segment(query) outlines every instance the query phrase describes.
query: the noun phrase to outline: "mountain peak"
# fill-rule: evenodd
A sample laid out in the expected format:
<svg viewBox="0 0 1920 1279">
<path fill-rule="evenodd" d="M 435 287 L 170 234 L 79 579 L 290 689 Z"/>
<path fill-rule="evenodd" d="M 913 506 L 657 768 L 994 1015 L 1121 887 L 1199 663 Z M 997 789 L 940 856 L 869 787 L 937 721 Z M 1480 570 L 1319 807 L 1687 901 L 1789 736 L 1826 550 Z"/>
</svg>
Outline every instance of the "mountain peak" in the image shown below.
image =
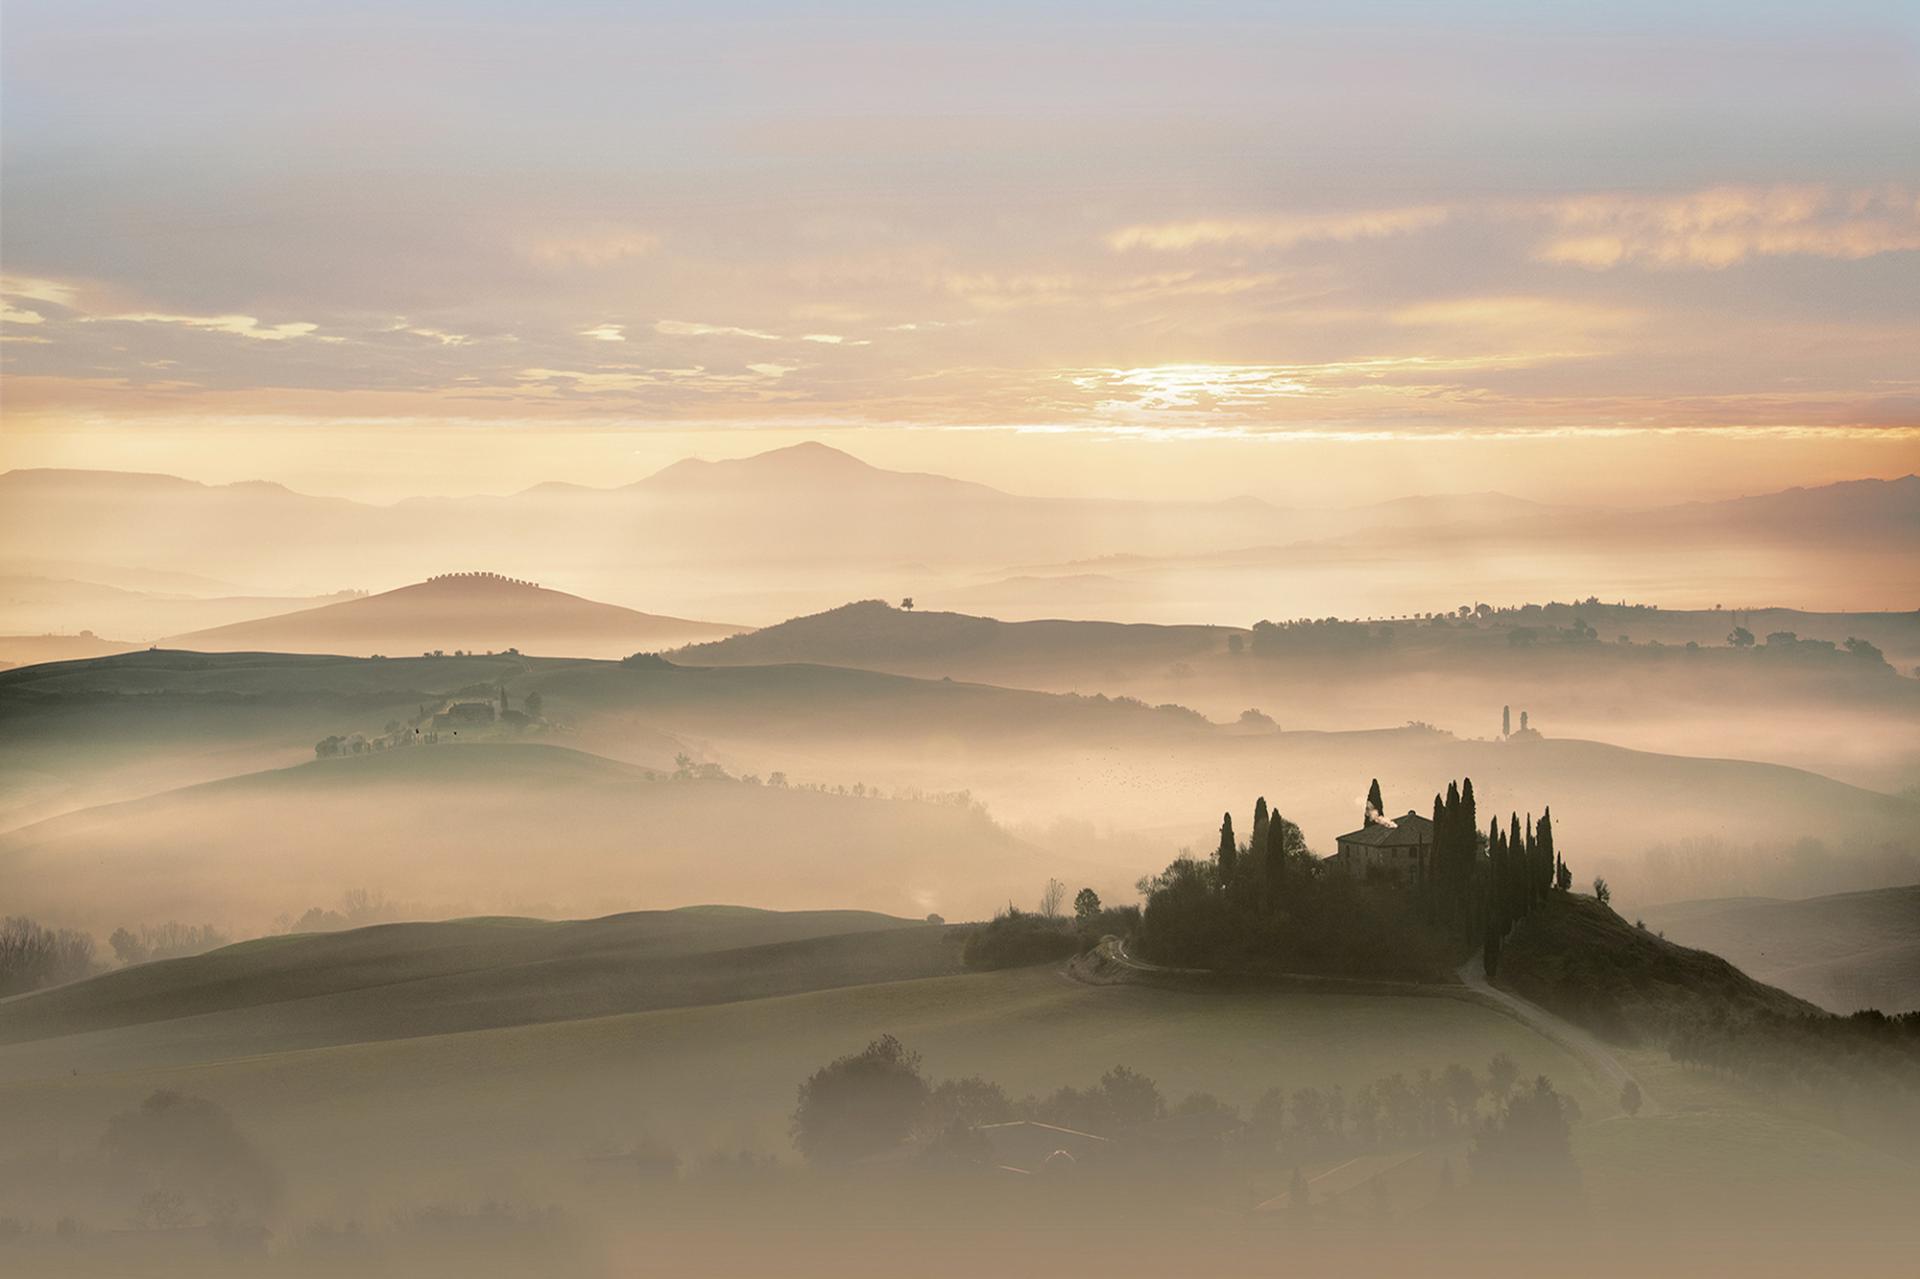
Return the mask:
<svg viewBox="0 0 1920 1279">
<path fill-rule="evenodd" d="M 817 441 L 804 441 L 795 444 L 757 454 L 742 460 L 748 463 L 763 465 L 798 465 L 815 466 L 828 465 L 850 469 L 873 469 L 865 462 L 844 451 Z"/>
<path fill-rule="evenodd" d="M 878 469 L 843 451 L 815 441 L 807 441 L 741 458 L 712 461 L 690 458 L 674 463 L 640 482 L 640 486 L 660 487 L 728 481 L 781 481 L 842 478 L 877 474 Z"/>
</svg>

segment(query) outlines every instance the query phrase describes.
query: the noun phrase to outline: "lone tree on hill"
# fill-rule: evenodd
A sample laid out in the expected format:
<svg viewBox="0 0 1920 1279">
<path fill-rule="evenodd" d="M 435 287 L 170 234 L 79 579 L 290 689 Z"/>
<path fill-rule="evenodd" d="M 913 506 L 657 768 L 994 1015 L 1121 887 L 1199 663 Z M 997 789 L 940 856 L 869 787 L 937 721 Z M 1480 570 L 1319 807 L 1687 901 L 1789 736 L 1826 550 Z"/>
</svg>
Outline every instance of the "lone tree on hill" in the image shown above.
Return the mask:
<svg viewBox="0 0 1920 1279">
<path fill-rule="evenodd" d="M 1065 898 L 1066 885 L 1057 878 L 1050 878 L 1044 887 L 1040 903 L 1040 914 L 1050 920 L 1059 918 Z"/>
<path fill-rule="evenodd" d="M 915 607 L 915 601 L 913 597 L 909 596 L 903 598 L 900 607 L 905 611 L 913 611 Z"/>
</svg>

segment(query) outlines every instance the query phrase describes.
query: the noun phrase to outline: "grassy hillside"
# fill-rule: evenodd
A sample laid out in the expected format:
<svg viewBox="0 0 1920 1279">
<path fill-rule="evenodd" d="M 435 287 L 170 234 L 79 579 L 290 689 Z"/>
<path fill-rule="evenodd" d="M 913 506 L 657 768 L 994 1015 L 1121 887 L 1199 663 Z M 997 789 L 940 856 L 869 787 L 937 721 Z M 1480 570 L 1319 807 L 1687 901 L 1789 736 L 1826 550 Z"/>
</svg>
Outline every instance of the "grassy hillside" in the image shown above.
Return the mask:
<svg viewBox="0 0 1920 1279">
<path fill-rule="evenodd" d="M 255 1052 L 434 1034 L 756 998 L 877 981 L 958 973 L 960 948 L 950 929 L 855 910 L 781 913 L 729 907 L 700 907 L 558 923 L 520 917 L 384 925 L 343 932 L 266 938 L 192 957 L 147 964 L 0 1003 L 0 1045 L 78 1036 L 100 1043 L 102 1032 L 144 1025 L 157 1054 L 198 1061 Z M 54 1049 L 68 1061 L 113 1065 L 70 1040 Z"/>
<path fill-rule="evenodd" d="M 1682 944 L 1702 947 L 1722 955 L 1753 976 L 1838 1013 L 1869 1007 L 1892 1013 L 1920 1008 L 1920 884 L 1799 900 L 1748 898 L 1700 900 L 1651 907 L 1641 912 L 1650 926 Z"/>
<path fill-rule="evenodd" d="M 326 760 L 219 781 L 56 818 L 0 836 L 0 874 L 11 886 L 7 909 L 106 932 L 121 924 L 168 919 L 207 920 L 247 932 L 363 887 L 427 916 L 508 913 L 566 916 L 729 898 L 794 908 L 825 908 L 849 902 L 916 918 L 934 909 L 960 918 L 987 913 L 1013 896 L 1029 901 L 1050 874 L 1073 875 L 1072 861 L 1025 846 L 974 809 L 958 804 L 857 797 L 724 781 L 664 780 L 600 757 L 548 745 L 478 744 L 423 747 Z"/>
<path fill-rule="evenodd" d="M 1246 636 L 1244 629 L 1231 627 L 1134 625 L 1105 622 L 1057 620 L 1010 622 L 952 612 L 904 610 L 879 601 L 863 601 L 715 642 L 689 646 L 675 658 L 696 665 L 750 665 L 803 662 L 912 673 L 981 678 L 987 673 L 1004 682 L 1021 669 L 1056 677 L 1068 666 L 1084 672 L 1115 661 L 1127 667 L 1183 660 L 1226 650 L 1228 635 Z"/>
<path fill-rule="evenodd" d="M 1556 893 L 1517 925 L 1502 946 L 1496 983 L 1607 1037 L 1629 1041 L 1699 1022 L 1769 1013 L 1789 1016 L 1817 1011 L 1810 1003 L 1752 978 L 1718 955 L 1682 946 L 1631 924 L 1589 896 Z"/>
</svg>

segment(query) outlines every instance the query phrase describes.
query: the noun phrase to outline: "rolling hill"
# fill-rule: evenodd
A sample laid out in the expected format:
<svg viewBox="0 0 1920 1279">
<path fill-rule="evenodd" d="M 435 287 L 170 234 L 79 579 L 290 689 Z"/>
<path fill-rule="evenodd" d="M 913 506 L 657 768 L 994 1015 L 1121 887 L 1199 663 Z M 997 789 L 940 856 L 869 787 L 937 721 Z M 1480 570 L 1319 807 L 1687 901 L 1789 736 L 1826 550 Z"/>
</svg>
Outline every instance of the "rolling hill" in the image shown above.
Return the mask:
<svg viewBox="0 0 1920 1279">
<path fill-rule="evenodd" d="M 22 666 L 95 657 L 130 651 L 140 646 L 120 641 L 104 639 L 88 633 L 79 635 L 59 635 L 55 634 L 0 636 L 0 666 Z"/>
<path fill-rule="evenodd" d="M 855 905 L 916 917 L 934 910 L 964 918 L 984 914 L 1013 897 L 1029 901 L 1050 874 L 1074 874 L 1072 860 L 1025 846 L 971 807 L 712 780 L 665 780 L 628 765 L 557 746 L 503 743 L 422 747 L 324 760 L 236 777 L 54 818 L 0 835 L 0 875 L 9 883 L 8 910 L 109 932 L 124 922 L 207 919 L 245 933 L 363 887 L 429 917 L 503 913 L 565 915 L 664 907 L 717 898 L 799 909 Z"/>
<path fill-rule="evenodd" d="M 1039 676 L 1049 686 L 1070 673 L 1084 674 L 1117 663 L 1125 667 L 1156 666 L 1225 651 L 1228 635 L 1246 636 L 1242 628 L 1048 620 L 1009 622 L 952 612 L 904 610 L 876 600 L 859 602 L 715 642 L 689 646 L 674 656 L 691 665 L 758 665 L 800 662 L 916 674 L 956 673 L 974 679 L 990 671 L 996 680 L 1017 684 L 1022 670 Z"/>
<path fill-rule="evenodd" d="M 691 1005 L 714 1004 L 885 980 L 947 975 L 960 972 L 958 937 L 938 926 L 859 911 L 775 912 L 733 907 L 694 907 L 561 923 L 513 916 L 388 924 L 340 932 L 268 937 L 192 957 L 145 964 L 9 1001 L 0 1012 L 0 1044 L 21 1043 L 165 1023 L 175 1051 L 191 1061 L 246 1053 L 263 1046 L 243 1036 L 273 1027 L 271 1050 L 438 1034 Z"/>
<path fill-rule="evenodd" d="M 1759 1015 L 1797 1016 L 1817 1012 L 1813 1005 L 1746 973 L 1718 954 L 1685 946 L 1633 925 L 1591 896 L 1555 892 L 1516 925 L 1502 945 L 1496 983 L 1609 1039 L 1630 1044 L 1648 1036 L 1658 1042 L 1677 1027 L 1717 1018 L 1742 1020 Z"/>
<path fill-rule="evenodd" d="M 169 646 L 206 651 L 263 651 L 335 653 L 359 656 L 445 651 L 519 651 L 554 655 L 610 658 L 733 634 L 738 627 L 642 613 L 489 573 L 455 573 L 372 596 L 177 636 L 164 642 Z"/>
<path fill-rule="evenodd" d="M 48 794 L 16 801 L 28 816 L 74 807 L 310 758 L 324 735 L 377 735 L 451 699 L 492 700 L 503 685 L 516 707 L 538 691 L 545 719 L 524 741 L 571 746 L 653 770 L 671 770 L 676 753 L 717 763 L 733 774 L 782 772 L 795 781 L 933 795 L 965 790 L 1064 864 L 1083 865 L 1102 894 L 1164 864 L 1181 845 L 1204 847 L 1212 839 L 1199 794 L 1221 797 L 1243 812 L 1257 794 L 1282 807 L 1320 851 L 1356 823 L 1368 779 L 1379 777 L 1396 811 L 1425 806 L 1449 778 L 1474 777 L 1484 811 L 1536 812 L 1550 803 L 1579 875 L 1608 874 L 1624 901 L 1650 902 L 1719 891 L 1779 893 L 1873 887 L 1914 878 L 1914 802 L 1802 770 L 1737 759 L 1672 755 L 1574 739 L 1476 740 L 1425 727 L 1340 732 L 1244 730 L 1173 707 L 803 664 L 719 667 L 511 656 L 368 659 L 142 652 L 0 673 L 0 758 L 9 779 L 44 780 Z M 850 896 L 766 900 L 747 882 L 735 898 L 773 905 L 860 905 L 913 915 L 914 898 Z M 686 899 L 582 901 L 578 911 L 608 911 Z M 1828 857 L 1812 860 L 1792 850 L 1798 840 L 1821 840 Z M 374 779 L 386 755 L 350 760 Z M 1031 902 L 1037 879 L 1011 894 Z M 292 901 L 269 910 L 300 910 L 313 901 Z"/>
<path fill-rule="evenodd" d="M 1920 884 L 1794 900 L 1766 898 L 1723 898 L 1655 905 L 1641 912 L 1650 927 L 1685 945 L 1701 947 L 1725 956 L 1749 974 L 1837 1013 L 1872 1007 L 1890 1013 L 1920 1009 Z"/>
<path fill-rule="evenodd" d="M 1731 754 L 1803 768 L 1879 789 L 1901 789 L 1920 767 L 1920 680 L 1900 674 L 1920 651 L 1920 614 L 1825 614 L 1794 610 L 1671 610 L 1597 603 L 1532 605 L 1472 619 L 1409 619 L 1302 631 L 1053 620 L 1020 622 L 864 601 L 678 652 L 675 660 L 699 666 L 805 662 L 1059 692 L 1103 693 L 1185 705 L 1223 722 L 1256 707 L 1292 729 L 1341 729 L 1366 724 L 1427 722 L 1472 735 L 1498 729 L 1501 706 L 1528 711 L 1544 731 L 1676 754 Z M 1890 662 L 1844 651 L 1853 636 L 1883 647 Z M 1734 625 L 1747 626 L 1762 642 L 1749 650 L 1727 646 Z M 1766 643 L 1778 631 L 1840 647 Z M 1595 638 L 1569 641 L 1577 624 Z"/>
</svg>

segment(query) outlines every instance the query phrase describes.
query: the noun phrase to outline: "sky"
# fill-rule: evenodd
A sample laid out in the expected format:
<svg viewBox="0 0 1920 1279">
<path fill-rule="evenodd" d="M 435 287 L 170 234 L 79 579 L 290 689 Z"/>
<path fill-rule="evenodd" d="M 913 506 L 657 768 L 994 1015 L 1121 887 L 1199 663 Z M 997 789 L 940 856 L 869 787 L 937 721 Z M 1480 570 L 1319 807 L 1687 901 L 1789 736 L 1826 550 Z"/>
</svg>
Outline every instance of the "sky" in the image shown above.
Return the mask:
<svg viewBox="0 0 1920 1279">
<path fill-rule="evenodd" d="M 1261 494 L 1292 502 L 1500 487 L 1593 502 L 1715 496 L 1920 467 L 1920 6 L 1893 3 L 920 4 L 104 3 L 4 0 L 0 24 L 0 464 L 159 470 L 211 481 L 261 477 L 353 496 L 510 490 L 545 479 L 622 483 L 685 455 L 734 456 L 810 437 L 881 463 L 946 471 L 1034 493 Z"/>
</svg>

